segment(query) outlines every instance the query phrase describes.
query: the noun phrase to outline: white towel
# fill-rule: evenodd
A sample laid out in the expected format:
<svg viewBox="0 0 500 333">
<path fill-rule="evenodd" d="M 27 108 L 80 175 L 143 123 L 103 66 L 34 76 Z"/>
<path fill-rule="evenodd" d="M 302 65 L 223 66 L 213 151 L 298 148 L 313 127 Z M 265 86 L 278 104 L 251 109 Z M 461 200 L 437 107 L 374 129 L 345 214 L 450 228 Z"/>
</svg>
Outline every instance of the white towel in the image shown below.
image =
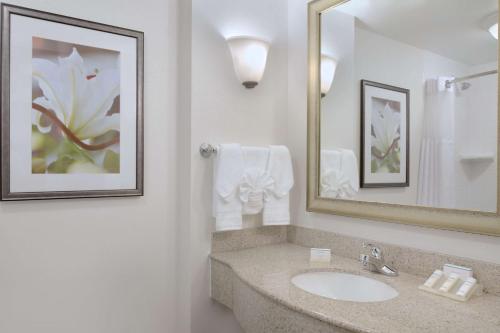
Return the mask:
<svg viewBox="0 0 500 333">
<path fill-rule="evenodd" d="M 243 176 L 239 186 L 239 195 L 240 199 L 243 203 L 242 213 L 245 215 L 252 215 L 257 214 L 262 211 L 264 205 L 274 187 L 274 182 L 269 173 L 267 167 L 269 162 L 270 154 L 269 148 L 255 147 L 242 147 L 242 152 L 244 163 L 244 167 Z"/>
<path fill-rule="evenodd" d="M 352 198 L 359 190 L 359 176 L 356 156 L 352 150 L 342 149 L 336 149 L 332 150 L 321 150 L 320 187 L 320 193 L 322 197 L 337 198 Z"/>
<path fill-rule="evenodd" d="M 339 149 L 342 153 L 342 171 L 347 179 L 349 179 L 350 185 L 355 192 L 359 192 L 359 184 L 360 180 L 359 179 L 358 164 L 357 159 L 355 154 L 352 150 L 346 149 Z"/>
<path fill-rule="evenodd" d="M 242 151 L 239 144 L 223 144 L 219 146 L 214 168 L 214 182 L 213 205 L 213 214 L 216 219 L 216 230 L 220 231 L 227 230 L 236 230 L 242 228 L 242 223 L 241 208 L 242 204 L 238 197 L 237 190 L 242 178 L 244 168 Z"/>
<path fill-rule="evenodd" d="M 289 192 L 293 185 L 293 172 L 290 154 L 287 148 L 283 146 L 272 146 L 268 148 L 242 147 L 238 144 L 224 144 L 219 147 L 214 170 L 214 187 L 213 214 L 216 219 L 216 230 L 234 230 L 242 228 L 242 214 L 256 214 L 263 211 L 263 225 L 281 225 L 290 223 L 289 204 Z"/>
<path fill-rule="evenodd" d="M 286 146 L 270 146 L 270 150 L 268 170 L 274 182 L 274 190 L 265 203 L 263 214 L 263 225 L 281 225 L 290 224 L 289 199 L 289 192 L 294 184 L 293 169 L 290 152 Z"/>
<path fill-rule="evenodd" d="M 321 150 L 320 162 L 321 170 L 327 170 L 329 169 L 340 170 L 341 166 L 341 162 L 342 156 L 341 152 L 337 149 L 333 149 L 335 150 Z"/>
</svg>

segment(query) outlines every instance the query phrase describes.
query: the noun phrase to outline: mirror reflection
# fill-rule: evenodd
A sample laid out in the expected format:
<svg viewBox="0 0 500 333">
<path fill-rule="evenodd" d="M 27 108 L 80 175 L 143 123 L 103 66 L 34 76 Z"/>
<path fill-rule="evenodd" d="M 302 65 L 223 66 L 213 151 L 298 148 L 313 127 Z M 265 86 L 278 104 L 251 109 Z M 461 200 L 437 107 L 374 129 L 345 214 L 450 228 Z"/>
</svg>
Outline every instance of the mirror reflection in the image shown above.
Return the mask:
<svg viewBox="0 0 500 333">
<path fill-rule="evenodd" d="M 496 0 L 406 0 L 352 0 L 321 13 L 321 107 L 320 142 L 321 146 L 319 188 L 320 196 L 327 198 L 376 202 L 489 212 L 497 212 L 497 179 L 498 79 L 497 74 L 498 52 L 498 4 Z"/>
</svg>

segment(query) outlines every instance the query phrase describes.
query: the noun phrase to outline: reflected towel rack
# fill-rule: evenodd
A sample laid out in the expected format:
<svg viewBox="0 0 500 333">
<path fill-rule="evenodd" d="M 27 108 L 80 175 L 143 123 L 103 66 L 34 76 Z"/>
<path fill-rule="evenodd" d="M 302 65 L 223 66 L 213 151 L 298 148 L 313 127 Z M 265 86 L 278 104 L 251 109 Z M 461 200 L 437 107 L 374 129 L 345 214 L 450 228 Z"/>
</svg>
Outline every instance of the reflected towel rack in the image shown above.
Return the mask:
<svg viewBox="0 0 500 333">
<path fill-rule="evenodd" d="M 496 70 L 490 70 L 492 71 L 488 71 L 474 74 L 457 78 L 456 78 L 452 80 L 447 80 L 445 83 L 446 88 L 450 88 L 453 83 L 456 83 L 461 82 L 466 80 L 480 77 L 490 75 L 496 74 L 499 72 Z"/>
<path fill-rule="evenodd" d="M 213 155 L 217 154 L 217 147 L 214 145 L 206 143 L 202 143 L 200 146 L 199 151 L 201 156 L 205 158 L 209 158 L 210 157 Z"/>
</svg>

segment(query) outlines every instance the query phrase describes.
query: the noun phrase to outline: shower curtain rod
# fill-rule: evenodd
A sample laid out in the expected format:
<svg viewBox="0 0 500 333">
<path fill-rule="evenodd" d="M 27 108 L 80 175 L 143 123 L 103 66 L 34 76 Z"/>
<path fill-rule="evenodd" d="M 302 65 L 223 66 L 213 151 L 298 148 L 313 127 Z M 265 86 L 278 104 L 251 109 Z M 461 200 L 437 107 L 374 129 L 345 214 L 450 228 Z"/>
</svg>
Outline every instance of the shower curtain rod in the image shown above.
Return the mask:
<svg viewBox="0 0 500 333">
<path fill-rule="evenodd" d="M 490 70 L 492 71 L 488 71 L 470 75 L 457 78 L 456 78 L 452 80 L 447 80 L 445 84 L 447 89 L 451 87 L 451 84 L 461 82 L 466 80 L 480 77 L 490 75 L 496 74 L 499 72 L 496 70 Z"/>
</svg>

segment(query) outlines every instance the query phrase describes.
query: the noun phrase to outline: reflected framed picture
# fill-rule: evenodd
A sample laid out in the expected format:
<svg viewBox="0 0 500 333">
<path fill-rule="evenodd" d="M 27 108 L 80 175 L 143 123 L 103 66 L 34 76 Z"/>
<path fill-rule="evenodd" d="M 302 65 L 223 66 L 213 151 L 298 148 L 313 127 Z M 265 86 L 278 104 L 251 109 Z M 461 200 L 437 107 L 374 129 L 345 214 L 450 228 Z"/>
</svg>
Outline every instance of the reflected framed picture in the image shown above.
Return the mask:
<svg viewBox="0 0 500 333">
<path fill-rule="evenodd" d="M 2 73 L 1 90 L 2 98 L 0 126 L 1 130 L 1 200 L 14 200 L 123 196 L 143 196 L 143 52 L 144 34 L 140 32 L 53 14 L 16 6 L 2 4 Z"/>
<path fill-rule="evenodd" d="M 363 188 L 406 187 L 410 185 L 409 178 L 410 150 L 409 119 L 410 90 L 365 80 L 361 80 L 361 87 L 361 162 L 360 185 Z"/>
</svg>

